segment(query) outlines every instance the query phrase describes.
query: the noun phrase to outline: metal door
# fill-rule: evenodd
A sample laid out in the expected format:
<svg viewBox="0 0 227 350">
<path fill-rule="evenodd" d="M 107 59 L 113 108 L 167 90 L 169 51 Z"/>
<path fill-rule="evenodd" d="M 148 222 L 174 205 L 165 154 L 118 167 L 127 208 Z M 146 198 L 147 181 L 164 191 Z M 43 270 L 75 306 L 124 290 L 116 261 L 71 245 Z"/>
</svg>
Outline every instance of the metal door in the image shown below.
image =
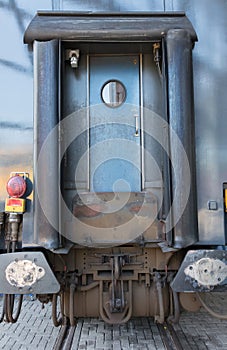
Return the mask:
<svg viewBox="0 0 227 350">
<path fill-rule="evenodd" d="M 90 163 L 90 191 L 99 192 L 134 192 L 141 191 L 141 162 L 140 131 L 140 80 L 139 75 L 140 59 L 138 55 L 125 55 L 120 56 L 91 56 L 90 59 Z"/>
</svg>

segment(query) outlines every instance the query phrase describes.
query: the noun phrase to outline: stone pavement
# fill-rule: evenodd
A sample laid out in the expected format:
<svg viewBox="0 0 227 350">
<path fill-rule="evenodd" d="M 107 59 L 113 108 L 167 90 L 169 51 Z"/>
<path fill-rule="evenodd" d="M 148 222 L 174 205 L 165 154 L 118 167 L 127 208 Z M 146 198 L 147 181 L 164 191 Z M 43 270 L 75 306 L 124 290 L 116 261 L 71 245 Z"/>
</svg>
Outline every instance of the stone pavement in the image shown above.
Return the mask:
<svg viewBox="0 0 227 350">
<path fill-rule="evenodd" d="M 53 326 L 51 319 L 51 311 L 50 304 L 44 306 L 44 309 L 42 309 L 42 305 L 37 301 L 32 301 L 27 298 L 23 301 L 21 313 L 19 317 L 18 322 L 14 324 L 6 323 L 4 322 L 0 324 L 0 350 L 17 350 L 46 349 L 50 350 L 52 349 L 59 331 L 60 329 Z M 2 299 L 0 305 L 2 311 Z"/>
<path fill-rule="evenodd" d="M 87 350 L 95 349 L 100 350 L 104 349 L 111 350 L 138 350 L 165 350 L 156 325 L 153 322 L 153 318 L 138 318 L 130 320 L 126 325 L 115 326 L 107 325 L 102 321 L 97 319 L 80 319 L 78 325 L 80 340 L 76 342 L 72 349 Z M 52 350 L 59 330 L 52 325 L 50 304 L 46 305 L 43 310 L 39 301 L 31 301 L 28 297 L 23 304 L 21 314 L 16 324 L 10 324 L 4 323 L 0 324 L 0 350 L 28 350 L 33 349 L 46 350 Z M 174 326 L 184 350 L 227 350 L 227 321 L 213 318 L 203 309 L 199 313 L 183 312 L 179 324 Z M 206 295 L 206 299 L 215 311 L 227 313 L 226 298 L 227 294 L 220 294 L 213 296 Z M 0 300 L 0 308 L 2 304 Z"/>
<path fill-rule="evenodd" d="M 209 315 L 202 307 L 200 312 L 195 313 L 183 311 L 179 324 L 174 326 L 176 332 L 180 340 L 184 350 L 227 350 L 227 320 L 220 320 Z M 227 293 L 211 293 L 213 294 L 206 293 L 203 298 L 212 310 L 219 313 L 227 314 Z"/>
<path fill-rule="evenodd" d="M 135 318 L 131 320 L 126 324 L 120 325 L 109 325 L 100 320 L 94 319 L 85 319 L 83 323 L 80 340 L 77 349 L 82 350 L 104 349 L 109 350 L 126 350 L 130 349 L 137 350 L 165 350 L 158 328 L 151 318 L 145 318 Z"/>
</svg>

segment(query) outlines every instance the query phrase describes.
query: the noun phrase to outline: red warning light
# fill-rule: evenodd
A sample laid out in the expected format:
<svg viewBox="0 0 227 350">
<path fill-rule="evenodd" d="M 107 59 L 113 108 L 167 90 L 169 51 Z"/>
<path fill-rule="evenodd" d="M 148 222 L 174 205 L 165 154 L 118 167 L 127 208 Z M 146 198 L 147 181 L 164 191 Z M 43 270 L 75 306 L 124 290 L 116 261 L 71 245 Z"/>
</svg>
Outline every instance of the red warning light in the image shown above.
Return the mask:
<svg viewBox="0 0 227 350">
<path fill-rule="evenodd" d="M 19 176 L 20 175 L 16 175 L 12 177 L 8 180 L 8 182 L 6 188 L 8 193 L 10 197 L 18 198 L 23 196 L 26 190 L 26 182 L 23 177 Z"/>
</svg>

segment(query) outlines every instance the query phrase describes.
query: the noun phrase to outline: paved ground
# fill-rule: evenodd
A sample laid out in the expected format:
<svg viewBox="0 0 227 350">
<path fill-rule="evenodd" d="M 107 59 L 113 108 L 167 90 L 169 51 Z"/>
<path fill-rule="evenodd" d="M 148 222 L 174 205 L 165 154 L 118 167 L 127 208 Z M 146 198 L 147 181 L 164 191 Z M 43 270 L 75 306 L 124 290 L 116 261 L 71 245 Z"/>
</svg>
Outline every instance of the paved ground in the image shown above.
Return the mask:
<svg viewBox="0 0 227 350">
<path fill-rule="evenodd" d="M 77 348 L 80 350 L 104 349 L 109 350 L 126 350 L 130 349 L 137 350 L 165 350 L 159 331 L 156 325 L 154 324 L 152 319 L 144 318 L 136 318 L 138 319 L 133 319 L 126 324 L 117 326 L 117 325 L 112 326 L 106 324 L 102 321 L 95 319 L 80 321 L 83 322 L 80 340 Z"/>
<path fill-rule="evenodd" d="M 227 320 L 220 320 L 213 317 L 209 314 L 202 308 L 199 313 L 195 313 L 183 312 L 179 324 L 174 327 L 183 346 L 183 350 L 203 350 L 207 349 L 212 350 L 227 350 Z M 216 293 L 210 295 L 208 293 L 204 299 L 213 310 L 217 312 L 227 314 L 227 293 Z"/>
<path fill-rule="evenodd" d="M 38 301 L 32 301 L 27 298 L 23 303 L 21 313 L 17 323 L 13 324 L 4 323 L 0 324 L 0 349 L 9 350 L 18 350 L 45 349 L 52 350 L 56 338 L 60 328 L 56 328 L 52 325 L 51 316 L 51 309 L 49 305 L 46 305 L 42 310 L 41 305 Z M 1 305 L 2 308 L 2 302 Z"/>
<path fill-rule="evenodd" d="M 133 349 L 148 350 L 165 350 L 157 328 L 152 319 L 144 318 L 130 320 L 126 325 L 116 326 L 105 325 L 102 321 L 95 319 L 87 319 L 79 321 L 79 329 L 81 326 L 80 340 L 78 345 L 74 345 L 73 349 L 88 350 L 92 349 L 123 350 Z M 22 311 L 18 323 L 14 324 L 8 324 L 4 323 L 0 324 L 0 350 L 19 350 L 43 349 L 52 350 L 59 328 L 53 327 L 51 320 L 51 310 L 50 305 L 46 305 L 44 309 L 41 309 L 41 304 L 37 301 L 31 301 L 28 297 L 24 302 Z M 203 308 L 200 312 L 196 313 L 183 312 L 181 318 L 180 323 L 174 327 L 185 350 L 227 350 L 227 321 L 221 321 L 210 316 Z M 211 298 L 208 297 L 209 305 L 217 311 L 227 310 L 226 299 L 227 295 L 219 294 Z M 2 306 L 0 301 L 0 307 Z"/>
</svg>

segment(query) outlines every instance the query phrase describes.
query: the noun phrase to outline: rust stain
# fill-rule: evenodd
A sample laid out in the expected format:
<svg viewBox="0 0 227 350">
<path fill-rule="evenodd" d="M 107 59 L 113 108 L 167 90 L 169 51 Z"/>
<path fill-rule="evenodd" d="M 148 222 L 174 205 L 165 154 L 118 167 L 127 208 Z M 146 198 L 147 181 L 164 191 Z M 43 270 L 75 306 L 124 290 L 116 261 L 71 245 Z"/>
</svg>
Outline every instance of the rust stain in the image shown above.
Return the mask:
<svg viewBox="0 0 227 350">
<path fill-rule="evenodd" d="M 100 215 L 102 210 L 102 206 L 97 204 L 96 204 L 89 206 L 89 207 L 85 205 L 83 206 L 74 206 L 73 211 L 74 216 L 77 217 L 94 217 Z"/>
</svg>

